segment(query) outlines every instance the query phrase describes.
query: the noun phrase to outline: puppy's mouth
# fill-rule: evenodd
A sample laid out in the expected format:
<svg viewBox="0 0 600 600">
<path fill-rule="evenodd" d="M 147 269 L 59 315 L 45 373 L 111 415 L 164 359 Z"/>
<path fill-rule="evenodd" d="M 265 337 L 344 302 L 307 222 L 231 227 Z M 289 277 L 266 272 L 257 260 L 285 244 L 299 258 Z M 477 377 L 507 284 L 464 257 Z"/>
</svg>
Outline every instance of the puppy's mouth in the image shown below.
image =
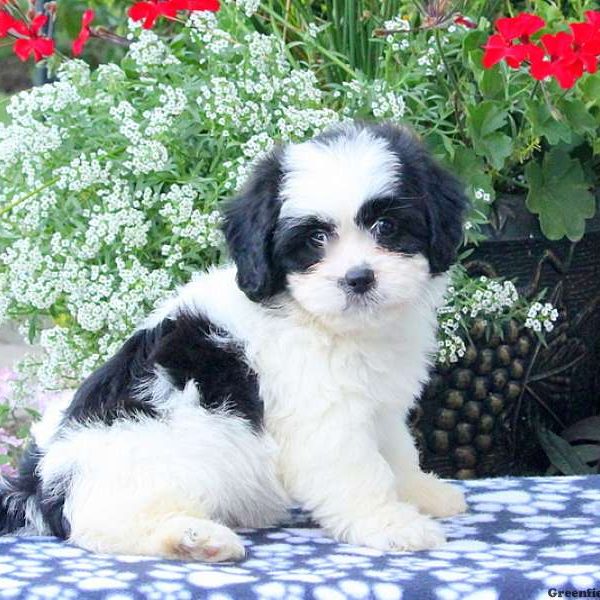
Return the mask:
<svg viewBox="0 0 600 600">
<path fill-rule="evenodd" d="M 362 293 L 356 293 L 346 289 L 346 303 L 344 308 L 344 312 L 349 311 L 365 309 L 366 310 L 373 310 L 382 303 L 383 299 L 376 286 L 372 289 Z"/>
</svg>

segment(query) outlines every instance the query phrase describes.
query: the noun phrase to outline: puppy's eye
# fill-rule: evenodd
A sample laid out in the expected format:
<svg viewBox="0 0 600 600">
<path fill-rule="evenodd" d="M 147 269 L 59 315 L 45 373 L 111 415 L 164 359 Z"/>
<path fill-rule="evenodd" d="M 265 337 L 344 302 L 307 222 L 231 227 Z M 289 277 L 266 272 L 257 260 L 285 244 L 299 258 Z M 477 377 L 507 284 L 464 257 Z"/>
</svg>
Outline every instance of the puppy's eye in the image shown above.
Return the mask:
<svg viewBox="0 0 600 600">
<path fill-rule="evenodd" d="M 396 232 L 398 227 L 397 222 L 393 219 L 389 217 L 382 217 L 373 224 L 371 228 L 371 233 L 377 238 L 387 238 L 391 236 Z"/>
<path fill-rule="evenodd" d="M 313 246 L 317 247 L 321 247 L 325 245 L 329 239 L 329 233 L 324 230 L 314 230 L 310 235 L 309 239 L 309 243 Z"/>
</svg>

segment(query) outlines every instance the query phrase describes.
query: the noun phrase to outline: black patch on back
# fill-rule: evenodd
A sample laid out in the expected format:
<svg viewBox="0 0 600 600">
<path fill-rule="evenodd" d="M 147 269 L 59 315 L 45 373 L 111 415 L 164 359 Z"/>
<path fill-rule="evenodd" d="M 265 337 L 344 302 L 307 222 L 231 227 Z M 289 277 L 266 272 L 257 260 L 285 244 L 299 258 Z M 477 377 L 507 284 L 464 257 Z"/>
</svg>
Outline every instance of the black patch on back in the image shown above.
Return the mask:
<svg viewBox="0 0 600 600">
<path fill-rule="evenodd" d="M 158 366 L 177 389 L 183 389 L 188 382 L 193 379 L 200 393 L 200 404 L 211 411 L 227 406 L 234 413 L 248 420 L 255 427 L 259 427 L 262 420 L 262 405 L 259 398 L 256 374 L 246 365 L 242 348 L 202 316 L 181 313 L 175 318 L 168 318 L 152 329 L 138 331 L 127 341 L 116 355 L 84 381 L 65 414 L 65 422 L 72 419 L 80 422 L 99 421 L 109 424 L 120 418 L 158 417 L 158 409 L 152 402 L 150 387 Z M 219 340 L 228 340 L 225 344 Z"/>
<path fill-rule="evenodd" d="M 165 320 L 153 329 L 140 330 L 127 340 L 117 354 L 86 379 L 79 388 L 65 414 L 65 421 L 72 419 L 78 421 L 99 420 L 110 425 L 115 419 L 128 416 L 133 417 L 142 415 L 156 416 L 156 410 L 146 399 L 138 397 L 137 388 L 145 381 L 153 375 L 153 366 L 150 357 L 160 340 L 174 328 L 173 321 Z"/>
<path fill-rule="evenodd" d="M 210 410 L 225 408 L 249 421 L 256 429 L 262 425 L 263 406 L 260 400 L 256 374 L 249 367 L 245 361 L 243 348 L 228 337 L 227 332 L 221 331 L 204 318 L 183 313 L 178 316 L 171 331 L 162 338 L 152 355 L 152 361 L 161 367 L 175 386 L 179 389 L 183 389 L 188 381 L 194 380 L 200 393 L 200 403 Z"/>
</svg>

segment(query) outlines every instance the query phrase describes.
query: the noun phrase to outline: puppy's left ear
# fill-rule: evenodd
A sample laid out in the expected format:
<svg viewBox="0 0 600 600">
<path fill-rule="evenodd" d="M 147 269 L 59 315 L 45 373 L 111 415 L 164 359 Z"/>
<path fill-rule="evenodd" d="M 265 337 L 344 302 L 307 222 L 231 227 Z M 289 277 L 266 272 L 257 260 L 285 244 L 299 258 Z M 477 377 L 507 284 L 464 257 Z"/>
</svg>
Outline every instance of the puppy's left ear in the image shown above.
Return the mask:
<svg viewBox="0 0 600 600">
<path fill-rule="evenodd" d="M 259 302 L 278 292 L 283 284 L 282 276 L 277 273 L 272 261 L 272 239 L 281 207 L 279 189 L 283 173 L 280 160 L 281 150 L 276 150 L 259 162 L 241 192 L 225 208 L 223 229 L 230 254 L 237 267 L 237 280 L 239 288 L 253 301 Z"/>
<path fill-rule="evenodd" d="M 445 272 L 456 261 L 458 248 L 463 238 L 463 221 L 469 201 L 465 194 L 463 186 L 457 178 L 437 163 L 428 153 L 424 162 L 428 213 L 430 225 L 430 245 L 429 260 L 432 273 L 437 274 Z"/>
</svg>

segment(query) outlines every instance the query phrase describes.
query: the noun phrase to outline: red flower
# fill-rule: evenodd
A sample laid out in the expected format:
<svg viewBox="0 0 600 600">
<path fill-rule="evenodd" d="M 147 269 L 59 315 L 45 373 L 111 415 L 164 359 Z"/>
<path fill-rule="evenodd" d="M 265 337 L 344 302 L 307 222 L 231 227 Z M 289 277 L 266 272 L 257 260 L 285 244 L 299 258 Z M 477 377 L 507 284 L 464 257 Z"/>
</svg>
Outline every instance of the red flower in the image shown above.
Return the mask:
<svg viewBox="0 0 600 600">
<path fill-rule="evenodd" d="M 94 19 L 95 13 L 93 9 L 88 9 L 83 12 L 80 32 L 73 42 L 72 45 L 72 52 L 74 56 L 79 56 L 82 54 L 84 47 L 90 36 L 90 31 L 89 26 Z"/>
<path fill-rule="evenodd" d="M 483 67 L 490 68 L 502 60 L 506 60 L 507 64 L 513 68 L 518 68 L 525 61 L 541 60 L 544 51 L 532 42 L 529 37 L 545 26 L 545 21 L 538 16 L 527 13 L 523 13 L 513 18 L 499 18 L 494 25 L 499 33 L 490 36 L 484 48 Z"/>
<path fill-rule="evenodd" d="M 576 23 L 570 25 L 573 35 L 561 31 L 555 35 L 543 35 L 541 40 L 548 53 L 548 60 L 541 59 L 531 62 L 531 73 L 534 78 L 540 80 L 550 76 L 554 77 L 563 89 L 571 89 L 584 72 L 595 73 L 598 68 L 598 56 L 600 52 L 600 33 L 590 23 Z"/>
<path fill-rule="evenodd" d="M 37 63 L 43 58 L 50 56 L 54 53 L 55 45 L 53 40 L 39 35 L 40 30 L 43 28 L 49 18 L 45 15 L 37 15 L 28 27 L 24 22 L 16 21 L 13 23 L 12 27 L 21 37 L 15 41 L 13 48 L 15 53 L 21 61 L 26 61 L 31 55 Z"/>
<path fill-rule="evenodd" d="M 585 70 L 591 73 L 596 72 L 598 64 L 598 55 L 600 55 L 600 29 L 596 29 L 591 23 L 575 23 L 570 25 L 574 37 L 573 49 L 583 63 Z"/>
<path fill-rule="evenodd" d="M 168 0 L 164 1 L 154 0 L 138 2 L 131 7 L 128 13 L 131 19 L 138 21 L 143 21 L 142 27 L 146 29 L 151 29 L 154 25 L 157 19 L 162 16 L 172 19 L 176 17 L 177 12 L 185 10 L 196 11 L 201 10 L 218 11 L 220 7 L 219 0 Z"/>
</svg>

